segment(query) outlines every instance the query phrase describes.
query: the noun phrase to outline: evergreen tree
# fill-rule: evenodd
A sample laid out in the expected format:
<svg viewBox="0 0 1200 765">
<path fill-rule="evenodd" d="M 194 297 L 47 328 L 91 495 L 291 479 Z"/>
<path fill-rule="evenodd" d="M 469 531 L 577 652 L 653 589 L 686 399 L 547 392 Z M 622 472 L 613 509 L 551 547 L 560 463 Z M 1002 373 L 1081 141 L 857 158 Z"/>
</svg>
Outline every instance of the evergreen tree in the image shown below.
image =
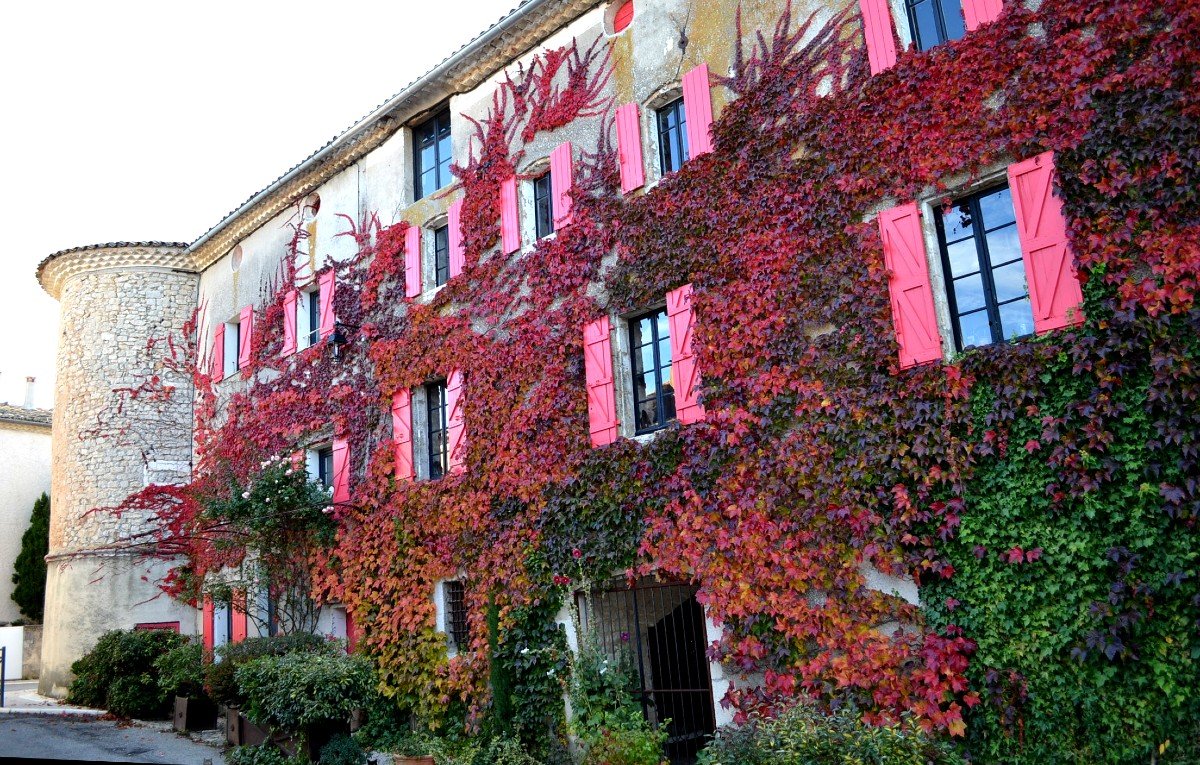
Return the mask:
<svg viewBox="0 0 1200 765">
<path fill-rule="evenodd" d="M 24 616 L 35 622 L 42 622 L 47 570 L 45 558 L 48 552 L 50 517 L 50 499 L 45 492 L 34 503 L 30 523 L 22 538 L 21 550 L 14 563 L 14 573 L 11 577 L 15 587 L 11 596 Z"/>
</svg>

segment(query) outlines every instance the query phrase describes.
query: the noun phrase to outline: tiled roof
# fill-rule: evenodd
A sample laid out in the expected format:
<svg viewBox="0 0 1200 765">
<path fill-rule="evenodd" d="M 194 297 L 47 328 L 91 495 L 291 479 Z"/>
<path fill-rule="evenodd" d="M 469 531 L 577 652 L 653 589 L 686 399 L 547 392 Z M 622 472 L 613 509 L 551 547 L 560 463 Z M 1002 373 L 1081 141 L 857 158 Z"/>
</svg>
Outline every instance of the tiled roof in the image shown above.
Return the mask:
<svg viewBox="0 0 1200 765">
<path fill-rule="evenodd" d="M 40 273 L 46 264 L 55 258 L 65 254 L 83 251 L 116 248 L 143 247 L 166 247 L 184 249 L 190 244 L 186 242 L 173 242 L 151 240 L 147 241 L 98 243 L 79 246 L 63 249 L 47 256 L 39 263 L 36 273 Z"/>
<path fill-rule="evenodd" d="M 29 425 L 42 426 L 47 428 L 51 427 L 52 417 L 52 411 L 43 409 L 28 409 L 7 404 L 0 404 L 0 422 L 5 422 Z"/>
</svg>

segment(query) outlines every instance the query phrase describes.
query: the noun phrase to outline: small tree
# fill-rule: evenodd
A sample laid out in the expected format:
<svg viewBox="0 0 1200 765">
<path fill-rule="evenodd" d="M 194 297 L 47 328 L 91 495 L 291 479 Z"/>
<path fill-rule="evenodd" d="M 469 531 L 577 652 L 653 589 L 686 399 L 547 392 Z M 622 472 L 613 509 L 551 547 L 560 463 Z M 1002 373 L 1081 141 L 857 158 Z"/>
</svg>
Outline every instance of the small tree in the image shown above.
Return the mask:
<svg viewBox="0 0 1200 765">
<path fill-rule="evenodd" d="M 43 617 L 47 570 L 45 558 L 48 552 L 50 517 L 50 499 L 44 491 L 33 506 L 30 524 L 22 538 L 21 550 L 14 563 L 13 582 L 15 586 L 10 598 L 18 604 L 21 613 L 30 620 L 40 623 Z"/>
</svg>

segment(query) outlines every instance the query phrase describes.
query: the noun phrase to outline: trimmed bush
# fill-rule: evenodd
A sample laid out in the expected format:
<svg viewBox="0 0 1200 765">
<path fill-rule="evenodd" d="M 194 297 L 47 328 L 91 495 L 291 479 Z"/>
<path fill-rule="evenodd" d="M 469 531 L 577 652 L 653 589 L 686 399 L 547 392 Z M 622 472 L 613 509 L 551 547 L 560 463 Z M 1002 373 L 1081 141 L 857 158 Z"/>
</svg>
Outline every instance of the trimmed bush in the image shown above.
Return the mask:
<svg viewBox="0 0 1200 765">
<path fill-rule="evenodd" d="M 176 633 L 163 630 L 115 630 L 102 635 L 92 650 L 74 663 L 70 669 L 75 676 L 68 693 L 68 702 L 83 706 L 103 708 L 118 716 L 143 718 L 164 717 L 168 710 L 168 696 L 160 686 L 156 661 L 173 649 L 186 644 L 187 639 Z"/>
<path fill-rule="evenodd" d="M 962 759 L 945 743 L 931 738 L 907 719 L 898 724 L 874 727 L 863 722 L 859 713 L 848 709 L 826 714 L 810 704 L 800 703 L 775 718 L 753 721 L 747 725 L 719 730 L 715 738 L 699 756 L 699 765 L 847 765 L 961 765 Z"/>
<path fill-rule="evenodd" d="M 296 652 L 284 655 L 258 658 L 239 667 L 236 672 L 236 682 L 248 703 L 245 714 L 256 725 L 266 725 L 277 731 L 300 733 L 310 726 L 333 722 L 346 722 L 354 710 L 364 708 L 374 692 L 375 678 L 371 665 L 362 657 L 314 652 Z"/>
<path fill-rule="evenodd" d="M 297 652 L 318 652 L 333 653 L 337 645 L 320 636 L 306 633 L 267 637 L 251 638 L 238 643 L 231 643 L 216 648 L 216 660 L 206 667 L 204 675 L 204 688 L 211 699 L 220 704 L 240 707 L 246 703 L 245 696 L 240 692 L 235 676 L 237 668 L 253 660 L 268 656 L 279 656 Z"/>
<path fill-rule="evenodd" d="M 11 597 L 23 615 L 36 623 L 40 623 L 43 617 L 47 570 L 45 560 L 48 550 L 50 515 L 50 499 L 44 492 L 34 503 L 29 526 L 22 536 L 20 552 L 14 562 L 14 572 L 12 576 L 14 587 Z"/>
<path fill-rule="evenodd" d="M 158 658 L 154 664 L 157 671 L 159 687 L 168 699 L 175 696 L 182 696 L 196 698 L 204 696 L 204 652 L 202 644 L 192 641 L 172 649 Z"/>
</svg>

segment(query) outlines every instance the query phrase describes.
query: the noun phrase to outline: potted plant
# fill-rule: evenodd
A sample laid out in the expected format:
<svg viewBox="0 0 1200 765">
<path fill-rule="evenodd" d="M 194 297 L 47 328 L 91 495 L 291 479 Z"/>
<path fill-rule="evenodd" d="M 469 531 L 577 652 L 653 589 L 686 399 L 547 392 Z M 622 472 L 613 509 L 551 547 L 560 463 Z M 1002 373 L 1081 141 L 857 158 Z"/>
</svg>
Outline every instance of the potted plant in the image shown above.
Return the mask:
<svg viewBox="0 0 1200 765">
<path fill-rule="evenodd" d="M 168 698 L 174 697 L 174 728 L 180 731 L 212 729 L 216 726 L 217 710 L 215 704 L 204 691 L 204 650 L 199 643 L 189 642 L 172 649 L 157 659 L 154 666 L 158 671 L 158 686 Z"/>
</svg>

